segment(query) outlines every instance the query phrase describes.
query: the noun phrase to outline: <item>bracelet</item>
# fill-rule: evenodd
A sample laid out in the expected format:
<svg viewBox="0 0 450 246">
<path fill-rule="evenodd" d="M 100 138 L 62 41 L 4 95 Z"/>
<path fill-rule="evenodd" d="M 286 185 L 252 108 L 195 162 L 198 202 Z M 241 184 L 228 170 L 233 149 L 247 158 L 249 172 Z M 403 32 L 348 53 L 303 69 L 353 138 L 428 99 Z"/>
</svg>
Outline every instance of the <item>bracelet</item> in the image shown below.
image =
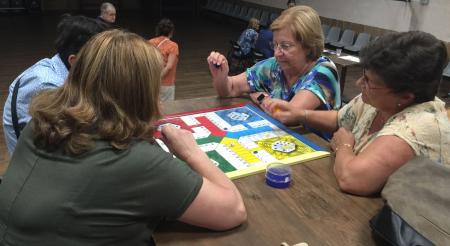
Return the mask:
<svg viewBox="0 0 450 246">
<path fill-rule="evenodd" d="M 336 147 L 335 149 L 335 153 L 336 152 L 339 150 L 341 146 L 351 148 L 353 151 L 353 146 L 351 144 L 345 143 L 341 145 Z"/>
<path fill-rule="evenodd" d="M 310 111 L 305 109 L 303 110 L 304 112 L 304 121 L 302 122 L 306 123 L 307 119 L 308 111 Z"/>
</svg>

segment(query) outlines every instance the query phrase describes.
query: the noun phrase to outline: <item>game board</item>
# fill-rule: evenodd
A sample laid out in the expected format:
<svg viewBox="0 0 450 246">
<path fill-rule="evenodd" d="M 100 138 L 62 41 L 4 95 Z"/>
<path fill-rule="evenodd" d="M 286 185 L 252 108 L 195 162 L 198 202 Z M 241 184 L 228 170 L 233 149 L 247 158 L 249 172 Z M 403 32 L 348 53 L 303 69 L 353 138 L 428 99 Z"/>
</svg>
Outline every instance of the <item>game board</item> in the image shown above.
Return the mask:
<svg viewBox="0 0 450 246">
<path fill-rule="evenodd" d="M 268 163 L 278 162 L 288 164 L 294 164 L 329 156 L 329 152 L 324 151 L 323 149 L 306 138 L 286 127 L 253 105 L 249 104 L 241 104 L 232 106 L 207 109 L 170 115 L 158 122 L 159 127 L 154 136 L 157 142 L 167 151 L 169 150 L 160 139 L 161 135 L 160 128 L 166 124 L 171 124 L 176 127 L 190 130 L 200 147 L 217 166 L 231 179 L 242 177 L 265 170 Z"/>
</svg>

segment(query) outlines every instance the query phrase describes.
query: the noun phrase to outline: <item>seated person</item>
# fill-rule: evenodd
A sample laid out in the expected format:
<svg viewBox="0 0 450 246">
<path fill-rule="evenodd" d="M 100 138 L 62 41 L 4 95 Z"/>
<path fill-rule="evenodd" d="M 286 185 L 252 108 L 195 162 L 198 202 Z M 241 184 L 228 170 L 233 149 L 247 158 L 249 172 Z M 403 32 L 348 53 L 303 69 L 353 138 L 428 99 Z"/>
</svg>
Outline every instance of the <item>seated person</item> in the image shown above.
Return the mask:
<svg viewBox="0 0 450 246">
<path fill-rule="evenodd" d="M 238 40 L 238 43 L 241 49 L 240 52 L 241 52 L 240 56 L 242 57 L 246 57 L 251 56 L 251 52 L 254 47 L 255 47 L 255 43 L 258 37 L 259 24 L 259 20 L 255 18 L 251 18 L 249 21 L 248 27 L 247 29 L 243 31 Z"/>
<path fill-rule="evenodd" d="M 106 23 L 110 24 L 114 24 L 116 20 L 116 10 L 113 4 L 112 4 L 108 2 L 105 2 L 101 4 L 100 11 L 100 15 L 98 16 L 98 20 L 99 19 Z"/>
<path fill-rule="evenodd" d="M 16 143 L 22 129 L 31 118 L 28 111 L 29 105 L 31 100 L 34 95 L 43 90 L 62 86 L 66 78 L 77 53 L 88 39 L 92 36 L 102 31 L 106 30 L 108 26 L 104 23 L 95 19 L 82 16 L 75 16 L 65 15 L 58 24 L 57 29 L 56 50 L 58 53 L 51 58 L 46 58 L 41 60 L 26 70 L 13 81 L 9 88 L 9 93 L 4 106 L 3 115 L 3 127 L 5 140 L 10 156 L 14 150 Z"/>
<path fill-rule="evenodd" d="M 255 44 L 255 50 L 263 55 L 265 59 L 269 58 L 274 56 L 273 43 L 273 33 L 271 29 L 270 30 L 270 26 L 272 22 L 270 21 L 267 26 L 267 27 L 260 30 L 258 37 Z"/>
<path fill-rule="evenodd" d="M 245 72 L 235 76 L 228 76 L 229 69 L 226 57 L 217 52 L 211 52 L 207 59 L 212 76 L 213 84 L 220 97 L 237 97 L 250 93 L 253 100 L 261 103 L 262 109 L 266 108 L 266 104 L 273 100 L 286 100 L 295 108 L 306 109 L 323 109 L 327 110 L 338 109 L 341 103 L 340 89 L 336 66 L 329 58 L 321 56 L 324 45 L 320 19 L 316 11 L 307 6 L 298 6 L 285 10 L 271 25 L 274 37 L 274 57 L 259 62 Z"/>
<path fill-rule="evenodd" d="M 226 230 L 237 226 L 246 220 L 246 211 L 239 191 L 221 170 L 216 167 L 196 143 L 191 133 L 171 126 L 162 127 L 162 132 L 166 144 L 178 158 L 160 148 L 152 137 L 155 129 L 154 122 L 160 118 L 159 93 L 162 65 L 162 59 L 159 51 L 138 35 L 119 30 L 111 30 L 96 35 L 82 48 L 65 84 L 60 88 L 43 91 L 33 99 L 30 110 L 32 120 L 23 131 L 0 188 L 0 245 L 12 245 L 18 242 L 25 245 L 72 245 L 149 245 L 153 231 L 160 221 L 171 219 L 214 230 Z"/>
<path fill-rule="evenodd" d="M 364 74 L 357 82 L 363 92 L 338 111 L 314 111 L 296 108 L 286 103 L 278 101 L 268 104 L 268 110 L 274 111 L 273 116 L 285 123 L 305 123 L 313 127 L 335 133 L 330 145 L 336 154 L 334 172 L 339 186 L 343 191 L 360 195 L 369 195 L 380 191 L 390 175 L 403 165 L 416 156 L 423 156 L 443 164 L 450 164 L 450 123 L 445 109 L 445 105 L 439 98 L 435 97 L 447 58 L 446 45 L 430 34 L 417 31 L 386 34 L 370 44 L 359 53 Z"/>
</svg>

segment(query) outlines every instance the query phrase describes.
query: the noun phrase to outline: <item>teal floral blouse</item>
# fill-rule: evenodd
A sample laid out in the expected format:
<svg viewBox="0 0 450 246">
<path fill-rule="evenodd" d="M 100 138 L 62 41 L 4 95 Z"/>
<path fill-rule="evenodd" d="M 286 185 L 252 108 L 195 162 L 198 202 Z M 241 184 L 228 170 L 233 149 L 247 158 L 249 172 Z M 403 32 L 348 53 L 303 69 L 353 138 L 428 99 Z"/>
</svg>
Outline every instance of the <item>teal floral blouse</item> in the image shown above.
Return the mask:
<svg viewBox="0 0 450 246">
<path fill-rule="evenodd" d="M 266 92 L 273 98 L 289 101 L 293 98 L 298 91 L 302 90 L 306 90 L 310 91 L 318 97 L 328 110 L 335 109 L 339 109 L 341 104 L 341 98 L 339 81 L 336 67 L 332 61 L 326 57 L 320 57 L 313 68 L 309 72 L 298 78 L 295 84 L 289 88 L 282 70 L 275 58 L 273 57 L 257 63 L 246 71 L 247 80 L 252 92 Z"/>
</svg>

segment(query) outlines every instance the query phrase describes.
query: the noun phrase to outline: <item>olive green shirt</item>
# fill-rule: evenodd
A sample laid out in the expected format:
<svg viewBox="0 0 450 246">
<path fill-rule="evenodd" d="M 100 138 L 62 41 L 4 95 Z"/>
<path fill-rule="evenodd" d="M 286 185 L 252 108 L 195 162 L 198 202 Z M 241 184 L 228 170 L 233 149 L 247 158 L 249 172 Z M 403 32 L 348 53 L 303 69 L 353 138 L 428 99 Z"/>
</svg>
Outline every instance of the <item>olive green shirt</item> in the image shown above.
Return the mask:
<svg viewBox="0 0 450 246">
<path fill-rule="evenodd" d="M 0 245 L 65 245 L 148 245 L 153 231 L 161 220 L 179 218 L 189 206 L 197 195 L 202 185 L 202 178 L 183 162 L 174 158 L 154 144 L 142 141 L 134 143 L 128 150 L 119 151 L 106 142 L 98 141 L 94 150 L 74 158 L 57 151 L 50 153 L 36 147 L 33 142 L 32 130 L 29 124 L 22 133 L 6 174 L 0 187 Z"/>
</svg>

